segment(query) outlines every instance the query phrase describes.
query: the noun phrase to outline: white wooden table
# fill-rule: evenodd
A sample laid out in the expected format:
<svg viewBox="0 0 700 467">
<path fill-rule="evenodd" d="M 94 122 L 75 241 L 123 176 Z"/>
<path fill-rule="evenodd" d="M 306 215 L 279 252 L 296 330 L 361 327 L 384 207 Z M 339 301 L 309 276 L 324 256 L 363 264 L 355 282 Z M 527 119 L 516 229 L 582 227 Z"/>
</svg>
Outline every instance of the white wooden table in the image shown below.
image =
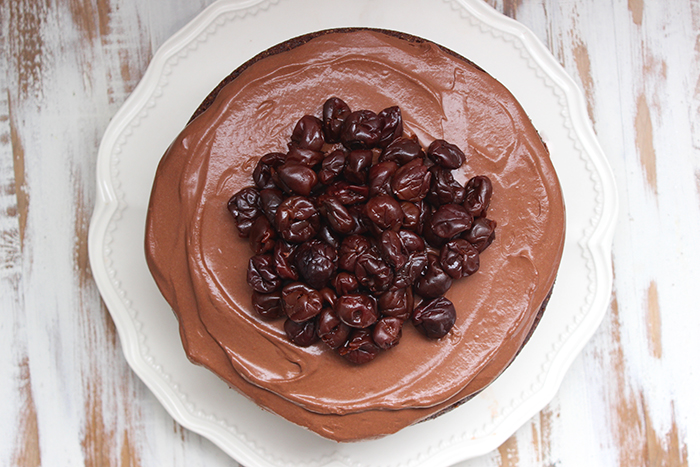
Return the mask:
<svg viewBox="0 0 700 467">
<path fill-rule="evenodd" d="M 95 164 L 98 145 L 108 122 L 140 80 L 156 48 L 206 6 L 210 0 L 139 1 L 135 0 L 68 1 L 2 0 L 0 8 L 0 466 L 28 466 L 238 466 L 209 441 L 178 426 L 125 363 L 113 323 L 92 280 L 87 254 L 88 224 L 95 202 Z M 556 398 L 496 451 L 460 466 L 700 466 L 700 179 L 700 2 L 696 0 L 576 0 L 488 0 L 489 4 L 532 29 L 584 91 L 594 129 L 615 173 L 622 205 L 613 248 L 614 283 L 611 304 L 602 325 L 571 368 Z"/>
</svg>

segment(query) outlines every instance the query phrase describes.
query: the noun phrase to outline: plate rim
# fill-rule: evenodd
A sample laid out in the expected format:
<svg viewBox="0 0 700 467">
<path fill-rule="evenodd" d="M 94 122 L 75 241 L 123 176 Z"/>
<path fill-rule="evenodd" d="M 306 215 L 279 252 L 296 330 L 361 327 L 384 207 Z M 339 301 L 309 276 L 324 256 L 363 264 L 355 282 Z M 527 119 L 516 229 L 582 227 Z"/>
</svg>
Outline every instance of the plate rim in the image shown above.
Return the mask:
<svg viewBox="0 0 700 467">
<path fill-rule="evenodd" d="M 95 281 L 117 329 L 125 358 L 132 369 L 177 422 L 211 440 L 237 461 L 257 465 L 273 465 L 242 448 L 233 449 L 227 436 L 223 435 L 212 421 L 192 414 L 171 386 L 163 383 L 141 356 L 138 332 L 128 312 L 114 313 L 115 308 L 124 306 L 125 297 L 119 291 L 110 275 L 105 249 L 110 224 L 125 206 L 112 179 L 112 153 L 118 138 L 144 107 L 158 85 L 158 79 L 169 61 L 210 26 L 224 13 L 251 14 L 275 5 L 280 0 L 218 0 L 202 11 L 158 48 L 140 82 L 109 123 L 99 147 L 97 159 L 97 195 L 88 235 L 88 252 Z M 573 361 L 590 339 L 605 315 L 612 290 L 612 241 L 619 209 L 618 194 L 611 167 L 595 135 L 586 107 L 584 96 L 574 81 L 529 28 L 477 0 L 443 0 L 456 9 L 462 8 L 483 24 L 503 34 L 508 34 L 520 41 L 531 57 L 564 94 L 571 121 L 571 128 L 588 156 L 599 181 L 597 218 L 582 246 L 590 251 L 597 288 L 589 306 L 584 329 L 577 332 L 586 336 L 564 351 L 560 350 L 551 362 L 550 370 L 540 388 L 529 397 L 528 411 L 521 405 L 506 416 L 500 423 L 509 427 L 475 444 L 467 456 L 445 459 L 451 463 L 485 454 L 498 447 L 532 416 L 537 413 L 553 399 Z"/>
</svg>

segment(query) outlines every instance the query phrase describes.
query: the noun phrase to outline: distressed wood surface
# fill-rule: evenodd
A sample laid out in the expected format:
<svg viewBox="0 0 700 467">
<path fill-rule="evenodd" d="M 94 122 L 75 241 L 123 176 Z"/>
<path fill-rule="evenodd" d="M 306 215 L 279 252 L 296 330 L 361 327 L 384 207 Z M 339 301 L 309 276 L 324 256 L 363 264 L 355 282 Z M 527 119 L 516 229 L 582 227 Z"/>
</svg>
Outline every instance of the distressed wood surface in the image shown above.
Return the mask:
<svg viewBox="0 0 700 467">
<path fill-rule="evenodd" d="M 153 54 L 163 42 L 211 2 L 207 0 L 138 1 L 131 0 L 0 0 L 0 387 L 0 466 L 238 466 L 210 442 L 177 425 L 125 363 L 113 324 L 93 282 L 87 256 L 87 225 L 95 203 L 95 163 L 98 144 L 107 124 L 141 78 Z M 612 302 L 601 327 L 574 363 L 554 400 L 496 451 L 464 463 L 460 467 L 531 466 L 700 466 L 700 372 L 697 360 L 700 350 L 700 5 L 700 0 L 576 0 L 487 0 L 491 6 L 531 28 L 584 91 L 594 129 L 615 173 L 622 205 L 613 249 L 614 281 Z"/>
</svg>

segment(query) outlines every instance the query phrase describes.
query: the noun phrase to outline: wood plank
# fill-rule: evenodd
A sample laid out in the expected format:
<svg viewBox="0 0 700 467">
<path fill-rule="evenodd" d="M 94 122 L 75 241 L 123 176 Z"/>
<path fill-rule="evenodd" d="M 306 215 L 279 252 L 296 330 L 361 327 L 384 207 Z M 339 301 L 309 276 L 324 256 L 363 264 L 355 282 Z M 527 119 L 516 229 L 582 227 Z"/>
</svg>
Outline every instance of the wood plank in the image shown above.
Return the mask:
<svg viewBox="0 0 700 467">
<path fill-rule="evenodd" d="M 23 311 L 24 302 L 22 274 L 25 256 L 23 252 L 29 199 L 25 177 L 24 148 L 17 130 L 16 116 L 13 111 L 10 90 L 10 76 L 4 72 L 0 77 L 0 308 L 3 312 L 3 320 L 0 326 L 0 351 L 5 358 L 0 360 L 0 419 L 5 420 L 0 426 L 0 437 L 10 441 L 11 449 L 0 450 L 0 465 L 37 466 L 41 464 L 40 443 L 34 394 L 28 360 L 26 336 L 27 323 Z M 23 62 L 22 57 L 15 57 L 9 54 L 10 46 L 17 47 L 3 34 L 0 38 L 0 69 L 8 70 L 12 64 L 20 76 L 16 78 L 26 83 L 36 74 L 32 67 L 14 65 Z M 4 31 L 10 15 L 16 15 L 18 11 L 2 9 L 10 14 L 1 16 L 0 27 Z M 27 46 L 26 56 L 34 56 L 36 48 Z"/>
<path fill-rule="evenodd" d="M 28 361 L 26 337 L 26 321 L 23 315 L 23 282 L 21 272 L 23 268 L 23 245 L 28 199 L 24 182 L 24 151 L 16 131 L 7 88 L 0 85 L 0 121 L 0 309 L 4 311 L 3 322 L 0 326 L 0 352 L 8 358 L 0 360 L 0 374 L 10 377 L 0 378 L 0 417 L 4 422 L 0 432 L 4 440 L 12 440 L 14 449 L 0 452 L 0 465 L 37 466 L 41 464 L 36 410 Z"/>
</svg>

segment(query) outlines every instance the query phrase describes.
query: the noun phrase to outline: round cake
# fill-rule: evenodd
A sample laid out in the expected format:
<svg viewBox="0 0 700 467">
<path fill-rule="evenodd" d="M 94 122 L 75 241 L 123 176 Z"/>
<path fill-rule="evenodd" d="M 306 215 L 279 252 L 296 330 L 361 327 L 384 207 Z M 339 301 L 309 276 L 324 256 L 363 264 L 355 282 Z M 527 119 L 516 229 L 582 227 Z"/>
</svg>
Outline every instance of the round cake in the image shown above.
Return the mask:
<svg viewBox="0 0 700 467">
<path fill-rule="evenodd" d="M 564 246 L 565 214 L 561 190 L 546 147 L 518 102 L 503 85 L 465 58 L 430 41 L 394 31 L 360 28 L 321 31 L 289 40 L 258 55 L 233 72 L 209 95 L 164 155 L 155 175 L 146 224 L 146 258 L 155 282 L 178 318 L 183 346 L 190 360 L 207 368 L 262 407 L 332 440 L 349 441 L 377 438 L 438 415 L 475 395 L 498 377 L 513 360 L 531 334 L 551 294 Z M 493 243 L 482 252 L 479 270 L 464 280 L 455 281 L 445 296 L 454 304 L 457 319 L 448 334 L 438 339 L 429 339 L 410 324 L 404 325 L 401 343 L 362 366 L 346 361 L 321 341 L 303 348 L 289 341 L 280 320 L 263 320 L 253 309 L 247 271 L 250 257 L 249 240 L 239 236 L 227 204 L 232 195 L 253 184 L 253 170 L 263 154 L 288 152 L 290 136 L 302 115 L 321 116 L 324 102 L 337 95 L 353 109 L 379 110 L 400 106 L 405 135 L 415 138 L 425 149 L 435 140 L 447 140 L 465 152 L 466 160 L 453 174 L 462 185 L 475 175 L 486 175 L 494 187 L 488 214 L 498 225 Z"/>
</svg>

